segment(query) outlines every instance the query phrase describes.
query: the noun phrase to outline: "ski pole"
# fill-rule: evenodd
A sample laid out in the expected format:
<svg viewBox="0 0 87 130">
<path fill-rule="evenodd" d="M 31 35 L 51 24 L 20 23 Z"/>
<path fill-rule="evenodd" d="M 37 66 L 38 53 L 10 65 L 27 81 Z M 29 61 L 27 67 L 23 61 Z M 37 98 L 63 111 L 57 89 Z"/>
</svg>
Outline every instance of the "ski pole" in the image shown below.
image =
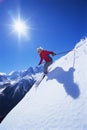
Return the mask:
<svg viewBox="0 0 87 130">
<path fill-rule="evenodd" d="M 70 50 L 69 50 L 62 52 L 57 53 L 56 55 L 59 55 L 69 52 L 74 50 L 72 49 Z"/>
</svg>

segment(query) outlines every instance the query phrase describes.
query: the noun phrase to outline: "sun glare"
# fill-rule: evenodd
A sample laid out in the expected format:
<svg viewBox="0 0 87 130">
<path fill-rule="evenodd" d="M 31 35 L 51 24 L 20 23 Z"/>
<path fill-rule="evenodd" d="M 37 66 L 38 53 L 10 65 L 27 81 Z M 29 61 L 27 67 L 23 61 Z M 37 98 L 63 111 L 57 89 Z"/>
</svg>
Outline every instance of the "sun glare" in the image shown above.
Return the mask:
<svg viewBox="0 0 87 130">
<path fill-rule="evenodd" d="M 12 22 L 13 21 L 10 25 L 9 23 L 10 30 L 11 28 L 11 33 L 12 33 L 16 34 L 19 40 L 21 40 L 21 38 L 25 38 L 24 37 L 28 39 L 30 39 L 29 35 L 30 31 L 30 26 L 27 24 L 28 20 L 23 21 L 20 17 L 19 15 L 17 19 L 12 18 Z"/>
<path fill-rule="evenodd" d="M 27 27 L 25 23 L 21 21 L 17 21 L 15 22 L 13 28 L 14 26 L 14 31 L 16 31 L 19 35 L 24 34 L 25 34 L 26 30 L 27 32 Z"/>
<path fill-rule="evenodd" d="M 12 26 L 13 26 L 13 32 L 17 33 L 19 38 L 22 36 L 27 36 L 27 35 L 29 28 L 26 24 L 27 23 L 19 19 L 17 20 L 15 20 Z"/>
</svg>

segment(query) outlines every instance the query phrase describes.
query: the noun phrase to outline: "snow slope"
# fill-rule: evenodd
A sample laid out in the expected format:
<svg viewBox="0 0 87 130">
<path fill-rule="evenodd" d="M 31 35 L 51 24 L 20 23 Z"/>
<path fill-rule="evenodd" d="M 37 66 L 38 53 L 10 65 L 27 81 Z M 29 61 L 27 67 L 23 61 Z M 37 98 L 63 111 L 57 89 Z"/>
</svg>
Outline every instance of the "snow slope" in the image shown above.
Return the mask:
<svg viewBox="0 0 87 130">
<path fill-rule="evenodd" d="M 32 87 L 33 85 L 42 73 L 43 66 L 39 66 L 34 68 L 30 67 L 26 70 L 18 71 L 13 71 L 9 74 L 7 75 L 3 73 L 0 73 L 0 124 L 2 121 L 11 110 L 12 109 L 17 105 L 20 100 L 22 100 L 22 99 L 26 94 Z"/>
<path fill-rule="evenodd" d="M 87 39 L 84 39 L 79 42 L 75 47 L 73 51 L 69 52 L 69 53 L 58 60 L 55 61 L 50 67 L 50 71 L 40 84 L 39 86 L 35 87 L 35 84 L 23 99 L 7 116 L 3 121 L 0 126 L 0 130 L 87 130 Z"/>
</svg>

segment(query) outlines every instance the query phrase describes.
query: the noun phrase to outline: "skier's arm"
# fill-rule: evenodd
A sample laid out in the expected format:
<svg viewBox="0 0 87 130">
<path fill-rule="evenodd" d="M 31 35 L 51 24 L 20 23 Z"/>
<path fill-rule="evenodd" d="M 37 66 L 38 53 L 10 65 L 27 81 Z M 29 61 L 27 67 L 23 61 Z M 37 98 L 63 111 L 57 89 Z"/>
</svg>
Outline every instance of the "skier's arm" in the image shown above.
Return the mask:
<svg viewBox="0 0 87 130">
<path fill-rule="evenodd" d="M 40 65 L 42 63 L 43 59 L 44 58 L 40 57 L 40 61 L 38 65 Z"/>
<path fill-rule="evenodd" d="M 47 54 L 52 54 L 53 56 L 57 54 L 52 51 L 46 51 Z"/>
</svg>

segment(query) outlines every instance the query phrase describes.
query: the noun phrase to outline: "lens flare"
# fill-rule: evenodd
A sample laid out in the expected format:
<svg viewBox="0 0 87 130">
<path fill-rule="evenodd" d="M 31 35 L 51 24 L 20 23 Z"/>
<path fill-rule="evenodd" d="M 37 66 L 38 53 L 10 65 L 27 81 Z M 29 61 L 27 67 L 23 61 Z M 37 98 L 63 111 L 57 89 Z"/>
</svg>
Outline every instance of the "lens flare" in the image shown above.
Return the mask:
<svg viewBox="0 0 87 130">
<path fill-rule="evenodd" d="M 21 21 L 22 20 L 18 20 L 14 22 L 13 26 L 13 30 L 18 33 L 19 36 L 24 35 L 26 35 L 28 30 L 28 28 L 25 22 Z"/>
</svg>

